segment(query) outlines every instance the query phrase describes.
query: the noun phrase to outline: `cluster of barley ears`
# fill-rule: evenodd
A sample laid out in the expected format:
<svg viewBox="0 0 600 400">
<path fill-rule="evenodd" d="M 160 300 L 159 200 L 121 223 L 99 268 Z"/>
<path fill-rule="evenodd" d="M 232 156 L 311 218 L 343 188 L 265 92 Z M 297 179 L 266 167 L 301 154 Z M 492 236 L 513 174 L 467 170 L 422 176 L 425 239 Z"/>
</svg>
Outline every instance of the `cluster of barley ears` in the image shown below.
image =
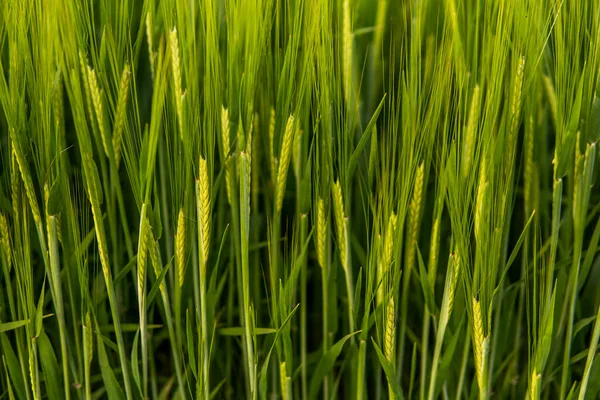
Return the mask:
<svg viewBox="0 0 600 400">
<path fill-rule="evenodd" d="M 600 193 L 597 189 L 600 130 L 600 7 L 595 0 L 515 0 L 313 0 L 3 0 L 0 9 L 0 399 L 304 399 L 596 399 L 600 394 Z"/>
</svg>

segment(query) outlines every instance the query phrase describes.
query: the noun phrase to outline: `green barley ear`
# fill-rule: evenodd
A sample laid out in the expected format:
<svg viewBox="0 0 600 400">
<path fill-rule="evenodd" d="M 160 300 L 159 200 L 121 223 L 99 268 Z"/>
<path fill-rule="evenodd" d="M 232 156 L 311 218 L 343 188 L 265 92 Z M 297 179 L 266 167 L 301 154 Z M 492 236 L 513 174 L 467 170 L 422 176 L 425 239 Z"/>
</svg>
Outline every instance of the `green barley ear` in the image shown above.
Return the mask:
<svg viewBox="0 0 600 400">
<path fill-rule="evenodd" d="M 146 214 L 147 206 L 144 202 L 142 205 L 142 209 L 140 219 L 139 238 L 137 258 L 138 272 L 138 291 L 139 301 L 142 302 L 142 294 L 144 291 L 144 286 L 146 273 L 146 265 L 148 244 L 147 239 L 147 234 L 146 232 L 148 223 Z"/>
<path fill-rule="evenodd" d="M 91 95 L 89 85 L 88 69 L 86 57 L 82 52 L 79 52 L 79 60 L 80 66 L 81 76 L 83 80 L 83 84 L 82 85 L 84 89 L 87 107 L 88 114 L 90 119 L 94 119 L 94 110 L 93 105 L 91 100 Z"/>
<path fill-rule="evenodd" d="M 209 177 L 207 163 L 204 158 L 200 157 L 199 164 L 199 177 L 196 182 L 197 200 L 199 223 L 199 233 L 202 245 L 201 252 L 205 264 L 208 259 L 210 242 L 210 200 Z"/>
<path fill-rule="evenodd" d="M 386 315 L 385 334 L 384 350 L 386 358 L 391 364 L 393 361 L 395 346 L 395 333 L 396 329 L 395 318 L 395 308 L 394 297 L 390 296 L 387 307 Z"/>
<path fill-rule="evenodd" d="M 177 117 L 178 115 L 179 132 L 180 138 L 183 142 L 183 125 L 182 84 L 182 80 L 180 60 L 179 46 L 177 32 L 178 29 L 174 28 L 170 33 L 169 40 L 169 45 L 171 56 L 172 68 L 174 87 L 176 107 Z"/>
<path fill-rule="evenodd" d="M 113 136 L 113 147 L 114 149 L 117 168 L 119 167 L 121 156 L 121 150 L 122 134 L 126 121 L 126 113 L 129 90 L 130 77 L 131 75 L 129 64 L 125 64 L 121 78 L 118 97 L 115 124 Z"/>
<path fill-rule="evenodd" d="M 183 209 L 184 208 L 180 208 L 178 216 L 175 244 L 175 259 L 177 268 L 178 276 L 178 283 L 180 288 L 183 286 L 185 273 L 185 262 L 184 258 L 185 250 L 185 237 L 186 233 L 185 220 Z"/>
<path fill-rule="evenodd" d="M 109 156 L 109 149 L 108 145 L 109 141 L 105 127 L 103 114 L 102 93 L 98 85 L 97 77 L 95 72 L 92 68 L 88 66 L 88 72 L 87 74 L 89 87 L 91 98 L 99 128 L 101 137 L 102 144 L 106 155 Z"/>
<path fill-rule="evenodd" d="M 280 363 L 280 382 L 281 386 L 282 400 L 288 400 L 287 398 L 286 381 L 287 377 L 286 368 L 286 362 L 284 361 Z"/>
<path fill-rule="evenodd" d="M 394 297 L 390 296 L 388 303 L 386 315 L 385 328 L 385 333 L 384 350 L 385 356 L 389 363 L 393 365 L 394 361 L 396 334 L 395 310 Z M 390 395 L 390 399 L 394 399 L 392 398 L 393 392 L 390 381 L 388 381 L 388 387 Z"/>
<path fill-rule="evenodd" d="M 11 250 L 8 223 L 4 213 L 0 213 L 0 247 L 4 253 L 7 261 L 8 268 L 8 272 L 10 273 L 12 264 Z"/>
<path fill-rule="evenodd" d="M 223 162 L 225 165 L 225 171 L 226 189 L 228 201 L 231 205 L 231 199 L 232 187 L 233 183 L 230 168 L 228 168 L 230 147 L 230 128 L 229 115 L 228 110 L 224 107 L 222 107 L 221 112 L 221 126 L 223 154 Z"/>
<path fill-rule="evenodd" d="M 510 129 L 508 139 L 506 164 L 508 171 L 512 171 L 516 150 L 516 145 L 519 127 L 521 108 L 522 93 L 523 77 L 525 64 L 525 60 L 524 56 L 521 56 L 519 62 L 513 85 L 513 93 L 511 105 L 511 112 Z"/>
<path fill-rule="evenodd" d="M 448 316 L 452 313 L 456 292 L 458 281 L 461 271 L 461 260 L 459 254 L 457 250 L 451 255 L 452 262 L 453 260 L 452 267 L 452 272 L 450 284 L 449 288 L 448 303 Z"/>
<path fill-rule="evenodd" d="M 146 240 L 148 245 L 148 249 L 154 273 L 158 277 L 162 271 L 162 267 L 160 263 L 159 254 L 159 250 L 157 242 L 154 237 L 152 226 L 148 222 L 148 227 L 146 230 Z M 162 294 L 166 294 L 165 293 L 164 279 L 159 288 Z"/>
<path fill-rule="evenodd" d="M 344 213 L 344 209 L 342 193 L 340 182 L 337 180 L 332 187 L 332 191 L 335 221 L 337 233 L 338 245 L 340 252 L 341 263 L 344 270 L 347 268 L 347 250 L 346 246 L 347 240 L 347 235 Z"/>
<path fill-rule="evenodd" d="M 435 287 L 435 283 L 437 275 L 438 257 L 440 241 L 440 218 L 438 217 L 434 219 L 431 234 L 430 249 L 428 265 L 429 268 L 428 273 L 428 278 L 430 286 L 433 290 Z"/>
<path fill-rule="evenodd" d="M 472 329 L 473 333 L 474 353 L 476 373 L 479 389 L 480 387 L 480 392 L 485 393 L 485 389 L 487 384 L 485 374 L 487 351 L 487 342 L 488 338 L 484 336 L 484 331 L 480 303 L 475 297 L 472 297 L 473 322 L 473 327 Z"/>
<path fill-rule="evenodd" d="M 352 97 L 352 71 L 353 49 L 353 40 L 349 0 L 344 0 L 343 5 L 343 24 L 342 22 L 343 36 L 343 87 L 345 100 L 348 106 L 349 105 Z"/>
<path fill-rule="evenodd" d="M 386 268 L 391 264 L 393 255 L 394 247 L 394 240 L 396 231 L 397 223 L 397 216 L 393 210 L 389 219 L 388 224 L 386 230 L 384 241 L 384 265 Z"/>
<path fill-rule="evenodd" d="M 479 114 L 480 90 L 479 85 L 475 85 L 473 92 L 465 136 L 463 147 L 463 153 L 461 161 L 462 176 L 464 180 L 468 175 L 470 171 L 475 149 L 477 130 L 477 123 L 479 119 Z"/>
<path fill-rule="evenodd" d="M 9 130 L 11 134 L 12 147 L 13 153 L 16 159 L 21 175 L 24 184 L 25 190 L 36 225 L 41 226 L 42 221 L 37 199 L 31 174 L 22 148 L 14 129 L 10 128 Z"/>
<path fill-rule="evenodd" d="M 406 279 L 410 277 L 410 272 L 414 267 L 416 256 L 416 246 L 419 234 L 419 226 L 422 204 L 424 180 L 424 163 L 421 163 L 416 172 L 415 182 L 409 212 L 407 239 L 408 240 L 406 252 L 406 266 L 407 272 Z"/>
<path fill-rule="evenodd" d="M 382 262 L 378 263 L 377 272 L 377 281 L 379 285 L 377 293 L 377 304 L 381 303 L 384 297 L 384 286 L 381 282 L 388 271 L 392 262 L 394 247 L 394 241 L 397 223 L 397 217 L 394 211 L 389 218 L 383 240 L 383 251 Z"/>
<path fill-rule="evenodd" d="M 270 164 L 270 168 L 271 176 L 273 183 L 275 180 L 275 176 L 277 169 L 277 164 L 274 153 L 274 138 L 276 118 L 275 110 L 272 106 L 270 110 L 269 134 L 269 141 L 268 145 Z"/>
<path fill-rule="evenodd" d="M 294 138 L 295 130 L 294 118 L 291 114 L 286 124 L 281 150 L 277 176 L 276 199 L 276 211 L 278 215 L 281 212 L 287 179 L 287 174 L 290 160 L 292 153 L 292 146 Z"/>
<path fill-rule="evenodd" d="M 85 316 L 85 320 L 83 325 L 84 347 L 84 355 L 85 365 L 86 369 L 91 368 L 91 363 L 93 359 L 93 328 L 91 320 L 89 311 L 87 311 Z"/>
<path fill-rule="evenodd" d="M 326 264 L 326 251 L 327 229 L 327 221 L 325 211 L 325 207 L 323 199 L 319 197 L 317 203 L 317 228 L 316 232 L 317 238 L 317 257 L 320 268 L 324 268 Z"/>
<path fill-rule="evenodd" d="M 150 65 L 152 79 L 154 80 L 155 73 L 154 72 L 154 54 L 153 31 L 154 33 L 153 26 L 152 13 L 148 12 L 146 16 L 145 22 L 148 50 Z"/>
<path fill-rule="evenodd" d="M 301 177 L 301 161 L 300 157 L 302 141 L 303 129 L 298 129 L 293 142 L 293 166 L 296 177 Z"/>
<path fill-rule="evenodd" d="M 476 201 L 475 205 L 474 228 L 475 238 L 478 244 L 482 239 L 481 235 L 483 227 L 483 214 L 485 209 L 484 205 L 487 186 L 486 165 L 485 159 L 482 159 L 480 164 L 479 173 L 479 177 L 477 189 Z"/>
</svg>

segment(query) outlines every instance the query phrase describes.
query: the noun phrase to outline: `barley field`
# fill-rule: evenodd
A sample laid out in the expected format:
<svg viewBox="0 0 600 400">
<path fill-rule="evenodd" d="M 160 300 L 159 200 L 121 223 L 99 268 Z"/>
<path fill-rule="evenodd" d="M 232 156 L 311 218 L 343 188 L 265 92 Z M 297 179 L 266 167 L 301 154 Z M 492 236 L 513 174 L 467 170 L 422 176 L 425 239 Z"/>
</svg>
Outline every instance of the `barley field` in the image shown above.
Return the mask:
<svg viewBox="0 0 600 400">
<path fill-rule="evenodd" d="M 600 2 L 593 0 L 2 0 L 0 10 L 0 400 L 275 399 L 386 399 L 401 400 L 468 399 L 591 400 L 600 398 L 600 177 Z"/>
</svg>

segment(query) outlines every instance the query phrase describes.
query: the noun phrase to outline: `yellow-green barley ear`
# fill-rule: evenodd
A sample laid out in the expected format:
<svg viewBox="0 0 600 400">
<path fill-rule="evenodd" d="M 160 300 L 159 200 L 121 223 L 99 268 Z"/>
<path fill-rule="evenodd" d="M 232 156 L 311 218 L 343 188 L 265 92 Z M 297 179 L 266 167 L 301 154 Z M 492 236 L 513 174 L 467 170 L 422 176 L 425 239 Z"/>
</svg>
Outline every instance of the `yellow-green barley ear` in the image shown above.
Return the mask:
<svg viewBox="0 0 600 400">
<path fill-rule="evenodd" d="M 343 84 L 344 96 L 347 106 L 352 107 L 351 102 L 353 94 L 352 76 L 353 48 L 352 19 L 349 0 L 343 0 L 343 20 L 342 24 L 343 50 L 342 59 L 343 57 Z"/>
<path fill-rule="evenodd" d="M 421 163 L 416 172 L 415 181 L 412 199 L 410 205 L 408 220 L 407 244 L 406 253 L 405 265 L 407 273 L 405 279 L 410 279 L 410 273 L 414 267 L 416 258 L 416 247 L 419 234 L 419 227 L 422 205 L 424 178 L 424 164 Z"/>
<path fill-rule="evenodd" d="M 118 97 L 116 115 L 115 124 L 113 134 L 113 146 L 115 154 L 115 160 L 118 169 L 121 158 L 121 150 L 122 134 L 126 121 L 126 114 L 129 91 L 130 78 L 131 74 L 129 64 L 126 64 L 123 70 L 121 77 Z"/>
<path fill-rule="evenodd" d="M 465 179 L 469 174 L 474 156 L 475 149 L 477 138 L 477 124 L 479 117 L 480 90 L 479 85 L 475 85 L 473 92 L 464 140 L 463 145 L 463 154 L 461 158 L 461 170 L 463 179 Z"/>
<path fill-rule="evenodd" d="M 199 233 L 202 245 L 201 253 L 205 264 L 208 259 L 210 243 L 210 216 L 211 212 L 210 201 L 210 186 L 208 169 L 206 160 L 202 157 L 199 158 L 199 177 L 196 183 L 199 226 Z"/>
<path fill-rule="evenodd" d="M 290 160 L 292 153 L 292 148 L 295 132 L 295 121 L 293 115 L 290 115 L 286 124 L 280 155 L 279 166 L 277 175 L 276 198 L 276 211 L 278 215 L 281 212 L 287 179 L 287 174 Z"/>
<path fill-rule="evenodd" d="M 480 303 L 475 297 L 472 297 L 472 308 L 473 318 L 472 325 L 475 365 L 477 381 L 480 390 L 480 394 L 485 396 L 487 384 L 486 371 L 486 366 L 488 338 L 485 336 L 482 318 Z"/>
<path fill-rule="evenodd" d="M 343 200 L 341 186 L 339 180 L 334 183 L 332 187 L 332 191 L 334 214 L 337 234 L 338 244 L 342 266 L 344 270 L 346 270 L 348 261 L 347 256 L 347 250 L 346 246 L 347 242 L 347 234 L 345 221 Z"/>
<path fill-rule="evenodd" d="M 154 57 L 155 59 L 154 49 L 153 36 L 154 30 L 153 26 L 152 13 L 149 11 L 146 16 L 145 23 L 146 32 L 148 49 L 149 58 L 152 80 L 154 80 L 155 73 L 154 70 Z"/>
<path fill-rule="evenodd" d="M 396 332 L 395 309 L 394 298 L 395 297 L 391 296 L 388 302 L 386 313 L 385 330 L 384 352 L 386 358 L 390 364 L 394 364 L 395 345 L 396 339 Z M 390 399 L 394 399 L 395 397 L 393 393 L 391 382 L 388 381 L 388 388 Z"/>
<path fill-rule="evenodd" d="M 185 237 L 186 233 L 185 220 L 183 209 L 184 208 L 180 208 L 178 216 L 175 245 L 175 259 L 177 268 L 178 276 L 178 283 L 180 288 L 183 286 L 185 274 L 185 261 L 184 257 L 185 251 Z"/>
<path fill-rule="evenodd" d="M 38 203 L 35 192 L 33 181 L 23 149 L 14 129 L 10 127 L 9 131 L 11 134 L 12 149 L 20 171 L 22 180 L 25 188 L 25 192 L 28 199 L 34 220 L 37 226 L 41 226 L 42 220 Z"/>
<path fill-rule="evenodd" d="M 317 201 L 317 228 L 316 232 L 317 238 L 317 257 L 319 265 L 323 269 L 326 265 L 326 251 L 327 229 L 327 220 L 325 210 L 324 200 L 319 197 Z"/>
<path fill-rule="evenodd" d="M 0 247 L 4 253 L 7 261 L 8 268 L 8 272 L 10 273 L 12 264 L 12 259 L 10 242 L 10 238 L 7 220 L 4 213 L 0 213 Z"/>
<path fill-rule="evenodd" d="M 109 142 L 108 134 L 105 127 L 103 110 L 102 95 L 102 91 L 99 87 L 95 70 L 88 66 L 88 81 L 91 98 L 99 129 L 101 137 L 102 144 L 106 155 L 109 155 Z"/>
<path fill-rule="evenodd" d="M 486 161 L 483 157 L 480 162 L 479 175 L 475 207 L 474 226 L 475 240 L 476 238 L 477 243 L 481 243 L 483 231 L 484 216 L 483 215 L 486 208 L 485 206 L 486 194 L 487 190 Z"/>
<path fill-rule="evenodd" d="M 221 133 L 223 153 L 223 160 L 225 171 L 226 188 L 227 196 L 229 204 L 231 204 L 231 194 L 233 189 L 232 186 L 234 184 L 232 174 L 228 166 L 229 162 L 230 144 L 230 128 L 229 115 L 228 110 L 224 107 L 222 107 L 221 112 Z"/>
<path fill-rule="evenodd" d="M 180 139 L 183 141 L 183 125 L 182 84 L 182 78 L 180 60 L 179 44 L 178 40 L 177 29 L 174 27 L 169 36 L 169 45 L 171 57 L 172 69 L 174 88 L 174 92 L 178 122 Z"/>
</svg>

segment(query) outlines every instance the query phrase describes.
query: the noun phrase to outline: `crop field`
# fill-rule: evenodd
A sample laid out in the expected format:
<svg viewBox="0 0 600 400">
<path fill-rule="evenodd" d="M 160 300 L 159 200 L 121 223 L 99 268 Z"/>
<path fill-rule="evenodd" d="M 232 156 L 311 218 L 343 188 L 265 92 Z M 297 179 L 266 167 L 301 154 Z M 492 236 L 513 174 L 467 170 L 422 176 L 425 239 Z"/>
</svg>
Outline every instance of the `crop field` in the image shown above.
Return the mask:
<svg viewBox="0 0 600 400">
<path fill-rule="evenodd" d="M 600 2 L 594 0 L 0 0 L 0 400 L 143 400 L 147 399 L 262 400 L 402 400 L 467 399 L 600 400 L 600 150 Z"/>
</svg>

